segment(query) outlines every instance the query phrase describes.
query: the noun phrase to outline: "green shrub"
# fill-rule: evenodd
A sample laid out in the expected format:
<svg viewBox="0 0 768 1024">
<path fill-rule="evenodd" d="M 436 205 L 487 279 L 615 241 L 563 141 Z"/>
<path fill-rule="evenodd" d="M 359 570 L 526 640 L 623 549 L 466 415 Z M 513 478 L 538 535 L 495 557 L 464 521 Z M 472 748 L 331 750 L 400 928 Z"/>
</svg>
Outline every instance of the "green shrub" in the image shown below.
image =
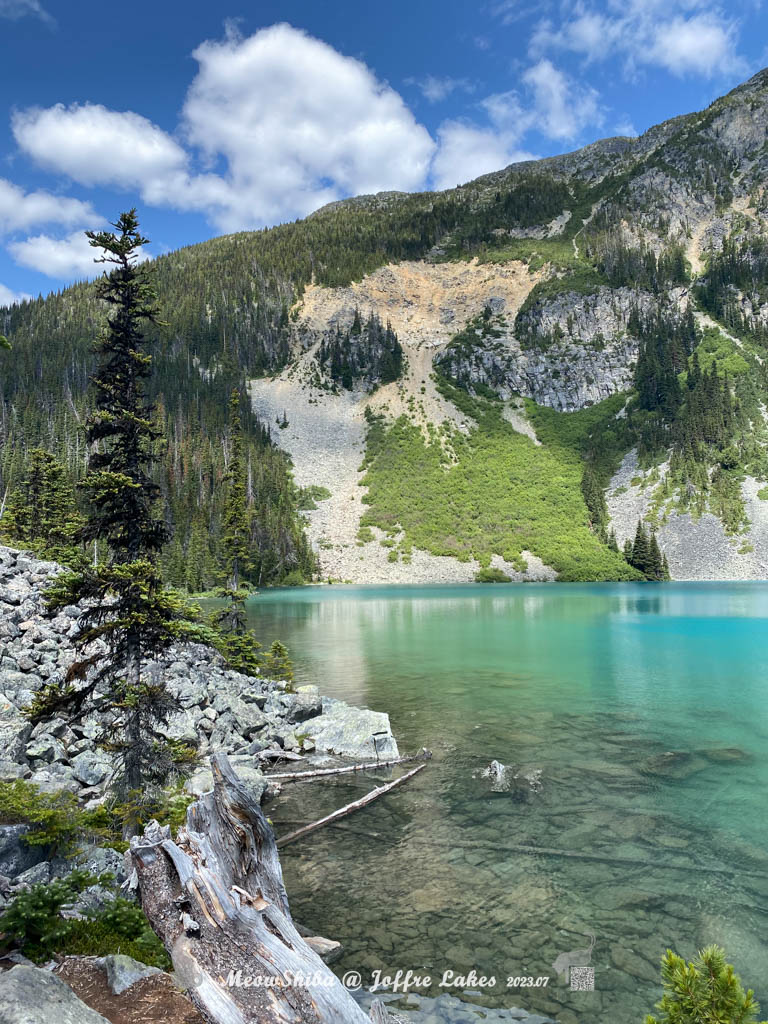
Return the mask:
<svg viewBox="0 0 768 1024">
<path fill-rule="evenodd" d="M 108 813 L 102 808 L 89 811 L 80 808 L 73 794 L 64 790 L 53 793 L 43 793 L 33 783 L 21 780 L 0 783 L 0 824 L 25 824 L 30 826 L 30 831 L 23 837 L 29 846 L 51 846 L 51 854 L 75 851 L 80 841 L 108 839 L 111 832 Z"/>
<path fill-rule="evenodd" d="M 167 969 L 170 965 L 168 956 L 140 907 L 118 896 L 102 909 L 88 912 L 82 920 L 61 917 L 62 908 L 76 900 L 79 894 L 93 884 L 109 885 L 114 879 L 110 873 L 96 877 L 83 871 L 74 871 L 65 877 L 46 884 L 35 885 L 19 893 L 13 902 L 0 918 L 0 928 L 6 945 L 17 944 L 26 956 L 37 962 L 44 962 L 54 953 L 65 955 L 103 955 L 120 952 L 146 963 Z"/>
<path fill-rule="evenodd" d="M 420 428 L 403 415 L 390 425 L 379 417 L 369 417 L 363 485 L 369 488 L 361 528 L 376 527 L 389 534 L 402 529 L 401 548 L 415 547 L 437 555 L 450 555 L 464 562 L 474 559 L 487 568 L 494 553 L 515 566 L 524 568 L 523 550 L 532 552 L 557 571 L 560 579 L 569 581 L 628 580 L 641 578 L 616 551 L 611 550 L 592 529 L 581 488 L 583 463 L 577 439 L 537 446 L 503 418 L 501 403 L 473 397 L 437 376 L 439 391 L 476 423 L 467 435 L 445 424 L 427 440 Z M 625 399 L 619 398 L 597 413 L 569 421 L 569 429 L 580 439 L 596 419 L 602 421 L 620 408 Z M 550 427 L 552 435 L 562 429 Z"/>
<path fill-rule="evenodd" d="M 715 944 L 700 951 L 697 957 L 689 963 L 668 949 L 662 959 L 662 976 L 665 992 L 657 1007 L 661 1014 L 658 1018 L 651 1015 L 646 1015 L 645 1024 L 753 1024 L 760 1009 L 750 989 L 745 993 L 732 965 L 726 963 L 724 951 Z"/>
<path fill-rule="evenodd" d="M 479 583 L 505 583 L 512 582 L 512 578 L 500 569 L 492 567 L 486 567 L 480 569 L 475 575 L 475 581 Z"/>
</svg>

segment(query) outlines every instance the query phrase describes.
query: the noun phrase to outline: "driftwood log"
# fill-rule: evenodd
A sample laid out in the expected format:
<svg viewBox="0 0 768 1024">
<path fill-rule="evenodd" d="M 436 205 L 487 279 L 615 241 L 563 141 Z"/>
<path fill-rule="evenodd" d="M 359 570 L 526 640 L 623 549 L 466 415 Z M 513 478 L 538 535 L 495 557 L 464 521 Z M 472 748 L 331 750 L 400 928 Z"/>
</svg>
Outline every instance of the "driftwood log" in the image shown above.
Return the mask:
<svg viewBox="0 0 768 1024">
<path fill-rule="evenodd" d="M 136 872 L 141 903 L 149 921 L 170 954 L 176 974 L 201 1012 L 215 1024 L 370 1024 L 370 1019 L 320 958 L 309 948 L 292 921 L 274 836 L 258 802 L 236 776 L 224 754 L 212 757 L 214 788 L 189 807 L 185 826 L 173 842 L 168 828 L 151 821 L 143 834 L 131 840 L 131 857 Z M 380 1007 L 374 1020 L 383 1020 Z"/>
</svg>

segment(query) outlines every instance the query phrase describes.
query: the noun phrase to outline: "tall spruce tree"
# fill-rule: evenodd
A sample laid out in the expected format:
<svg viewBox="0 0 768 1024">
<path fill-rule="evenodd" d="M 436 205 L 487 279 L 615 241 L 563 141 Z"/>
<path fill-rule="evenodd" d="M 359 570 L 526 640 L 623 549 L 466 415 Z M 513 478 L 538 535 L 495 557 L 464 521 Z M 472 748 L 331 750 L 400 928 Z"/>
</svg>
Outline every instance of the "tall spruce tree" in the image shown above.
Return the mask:
<svg viewBox="0 0 768 1024">
<path fill-rule="evenodd" d="M 222 515 L 222 534 L 220 545 L 225 561 L 227 576 L 226 585 L 217 592 L 227 603 L 213 617 L 214 624 L 221 630 L 220 649 L 232 667 L 245 673 L 254 674 L 259 671 L 260 661 L 258 652 L 261 646 L 247 626 L 245 604 L 248 594 L 243 578 L 251 566 L 251 512 L 248 501 L 247 471 L 243 449 L 243 435 L 240 408 L 240 390 L 236 387 L 230 395 L 229 412 L 229 462 L 223 482 L 226 488 L 226 493 Z"/>
<path fill-rule="evenodd" d="M 632 565 L 642 573 L 647 573 L 649 564 L 650 550 L 648 535 L 643 526 L 643 522 L 639 520 L 637 526 L 633 547 L 632 556 Z"/>
<path fill-rule="evenodd" d="M 127 838 L 139 827 L 141 799 L 151 798 L 153 787 L 164 784 L 176 763 L 189 755 L 164 738 L 162 726 L 176 706 L 164 680 L 148 673 L 147 664 L 180 636 L 194 631 L 178 598 L 163 589 L 157 563 L 158 552 L 169 536 L 165 521 L 158 508 L 159 489 L 148 474 L 158 453 L 159 431 L 153 423 L 153 408 L 145 393 L 152 360 L 143 331 L 144 325 L 158 322 L 157 307 L 146 264 L 138 263 L 140 247 L 148 241 L 141 236 L 135 209 L 121 215 L 113 226 L 118 232 L 86 232 L 91 245 L 105 253 L 98 261 L 112 265 L 98 283 L 98 293 L 108 308 L 107 326 L 96 346 L 100 363 L 93 379 L 94 409 L 86 424 L 91 461 L 83 485 L 88 501 L 88 514 L 83 539 L 102 542 L 109 555 L 100 564 L 58 577 L 49 594 L 52 608 L 84 600 L 75 643 L 80 656 L 63 681 L 51 683 L 39 692 L 27 713 L 36 722 L 64 712 L 79 719 L 98 711 L 104 724 L 99 744 L 116 755 L 121 765 L 120 788 L 132 807 L 123 827 Z"/>
</svg>

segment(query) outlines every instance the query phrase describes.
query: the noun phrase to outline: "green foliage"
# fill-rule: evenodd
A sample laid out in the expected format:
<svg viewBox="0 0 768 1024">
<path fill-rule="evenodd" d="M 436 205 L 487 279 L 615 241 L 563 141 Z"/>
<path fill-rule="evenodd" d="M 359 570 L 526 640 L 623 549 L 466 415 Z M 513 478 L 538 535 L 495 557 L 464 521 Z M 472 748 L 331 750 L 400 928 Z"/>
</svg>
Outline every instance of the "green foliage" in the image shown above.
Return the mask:
<svg viewBox="0 0 768 1024">
<path fill-rule="evenodd" d="M 24 471 L 17 485 L 11 494 L 5 514 L 0 522 L 1 531 L 11 542 L 21 546 L 32 547 L 40 553 L 54 559 L 70 562 L 77 557 L 77 542 L 83 522 L 76 505 L 74 488 L 64 465 L 49 452 L 41 448 L 35 448 L 30 451 Z"/>
<path fill-rule="evenodd" d="M 317 503 L 328 499 L 332 496 L 332 492 L 323 486 L 315 485 L 310 486 L 299 489 L 298 508 L 303 511 L 307 511 L 314 510 L 318 507 Z"/>
<path fill-rule="evenodd" d="M 661 1016 L 646 1015 L 645 1024 L 754 1024 L 760 1011 L 751 989 L 745 992 L 732 965 L 726 963 L 725 954 L 720 947 L 713 945 L 703 949 L 693 961 L 687 962 L 669 949 L 662 959 L 662 976 L 665 994 L 657 1005 Z"/>
<path fill-rule="evenodd" d="M 72 920 L 61 917 L 61 908 L 77 899 L 78 895 L 93 884 L 109 885 L 112 875 L 95 876 L 82 871 L 75 871 L 64 877 L 45 884 L 37 884 L 17 894 L 13 902 L 0 917 L 0 929 L 5 941 L 18 945 L 26 957 L 41 963 L 53 955 L 103 955 L 120 952 L 146 963 L 165 969 L 171 967 L 168 956 L 140 908 L 127 900 L 116 897 L 100 910 L 88 912 L 84 920 Z"/>
<path fill-rule="evenodd" d="M 755 312 L 768 301 L 768 239 L 758 238 L 726 238 L 720 253 L 711 252 L 708 258 L 706 276 L 698 283 L 696 294 L 702 305 L 720 322 L 728 329 L 763 346 L 768 345 L 768 328 Z"/>
<path fill-rule="evenodd" d="M 31 830 L 23 838 L 28 845 L 50 847 L 52 852 L 63 855 L 75 851 L 81 842 L 90 839 L 106 839 L 109 832 L 105 813 L 102 809 L 86 810 L 80 807 L 74 795 L 66 791 L 43 793 L 33 783 L 23 780 L 13 780 L 0 783 L 0 824 L 28 824 Z"/>
<path fill-rule="evenodd" d="M 158 553 L 168 538 L 168 529 L 158 505 L 159 487 L 148 475 L 161 433 L 153 422 L 154 407 L 145 394 L 151 363 L 142 331 L 144 323 L 158 321 L 155 297 L 144 267 L 136 263 L 139 247 L 147 242 L 139 232 L 135 210 L 122 214 L 114 226 L 120 234 L 86 232 L 92 245 L 105 251 L 101 260 L 114 268 L 99 281 L 98 293 L 112 312 L 97 347 L 102 359 L 94 379 L 95 407 L 87 422 L 87 438 L 91 451 L 88 471 L 82 486 L 88 497 L 88 513 L 82 536 L 105 544 L 107 560 L 58 576 L 47 594 L 51 609 L 83 600 L 87 607 L 80 617 L 74 643 L 80 657 L 63 680 L 47 684 L 36 695 L 27 713 L 35 723 L 64 712 L 79 720 L 108 703 L 111 713 L 103 728 L 99 745 L 114 754 L 122 769 L 121 784 L 127 792 L 145 792 L 165 782 L 178 765 L 179 753 L 160 729 L 176 706 L 163 678 L 148 674 L 145 663 L 165 650 L 174 640 L 194 634 L 195 624 L 185 621 L 188 609 L 178 595 L 164 589 L 157 564 Z M 88 650 L 96 638 L 106 643 L 108 653 L 98 656 Z M 125 823 L 126 836 L 138 827 L 138 821 Z"/>
<path fill-rule="evenodd" d="M 477 571 L 475 575 L 475 582 L 482 583 L 507 583 L 512 582 L 512 578 L 502 570 L 494 567 L 485 567 Z"/>
<path fill-rule="evenodd" d="M 270 646 L 269 650 L 263 660 L 263 674 L 269 678 L 288 681 L 289 683 L 293 681 L 293 667 L 287 647 L 276 639 Z"/>
<path fill-rule="evenodd" d="M 374 417 L 369 421 L 365 479 L 368 508 L 360 525 L 376 526 L 388 533 L 400 527 L 405 533 L 403 544 L 466 561 L 475 557 L 483 567 L 489 567 L 491 556 L 496 553 L 522 571 L 525 567 L 523 550 L 531 551 L 556 570 L 562 580 L 636 579 L 639 575 L 591 531 L 588 512 L 580 490 L 581 468 L 573 457 L 564 458 L 518 433 L 502 418 L 499 403 L 475 398 L 443 381 L 440 386 L 443 393 L 478 424 L 467 436 L 447 425 L 428 443 L 419 428 L 402 416 L 392 425 Z"/>
<path fill-rule="evenodd" d="M 371 385 L 386 384 L 399 379 L 402 374 L 403 360 L 403 350 L 390 324 L 383 326 L 378 316 L 372 313 L 363 325 L 357 310 L 351 328 L 345 331 L 338 327 L 335 334 L 321 342 L 316 358 L 319 365 L 326 368 L 332 382 L 351 391 L 356 381 L 362 380 Z"/>
</svg>

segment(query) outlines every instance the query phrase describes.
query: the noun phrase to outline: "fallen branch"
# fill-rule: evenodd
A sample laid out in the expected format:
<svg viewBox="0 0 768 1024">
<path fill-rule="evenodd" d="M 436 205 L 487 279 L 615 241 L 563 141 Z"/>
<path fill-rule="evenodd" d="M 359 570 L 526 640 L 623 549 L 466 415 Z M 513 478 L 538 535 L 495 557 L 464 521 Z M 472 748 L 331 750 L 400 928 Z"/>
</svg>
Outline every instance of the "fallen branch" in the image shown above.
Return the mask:
<svg viewBox="0 0 768 1024">
<path fill-rule="evenodd" d="M 276 779 L 284 782 L 299 781 L 314 778 L 365 771 L 370 771 L 419 760 L 426 761 L 432 759 L 432 752 L 423 747 L 418 754 L 398 758 L 393 760 L 372 762 L 337 768 L 312 770 L 303 772 L 279 773 L 270 773 L 267 778 Z"/>
<path fill-rule="evenodd" d="M 403 784 L 425 768 L 427 764 L 420 764 L 394 781 L 373 790 L 360 799 L 348 804 L 329 815 L 282 837 L 277 840 L 277 847 L 281 848 L 314 831 L 354 812 L 366 806 L 383 795 Z"/>
</svg>

